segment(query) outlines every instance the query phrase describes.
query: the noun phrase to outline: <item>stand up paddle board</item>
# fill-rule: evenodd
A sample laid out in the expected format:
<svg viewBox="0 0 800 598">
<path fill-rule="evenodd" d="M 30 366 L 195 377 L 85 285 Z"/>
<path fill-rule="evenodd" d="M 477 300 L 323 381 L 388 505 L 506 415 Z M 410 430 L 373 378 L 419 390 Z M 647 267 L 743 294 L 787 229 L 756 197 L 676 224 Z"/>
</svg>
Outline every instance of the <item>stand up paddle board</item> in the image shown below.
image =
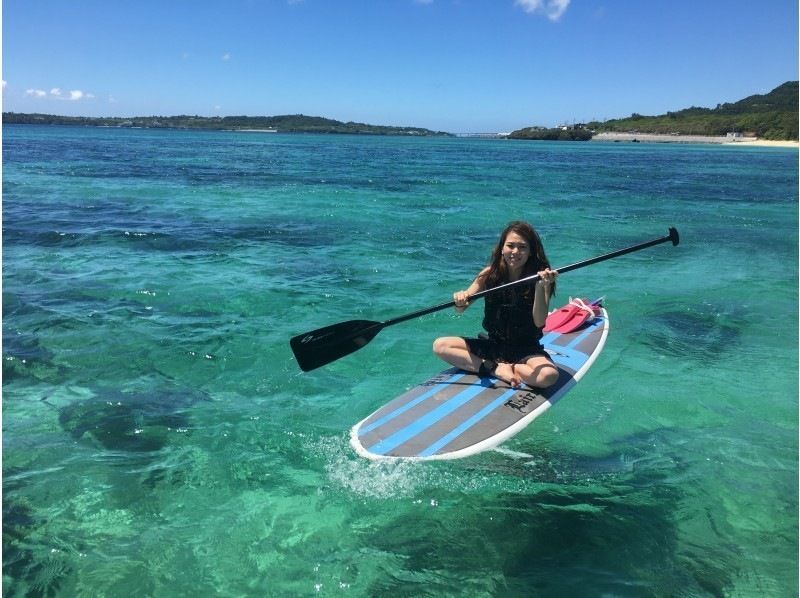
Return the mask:
<svg viewBox="0 0 800 598">
<path fill-rule="evenodd" d="M 448 369 L 401 395 L 354 426 L 351 431 L 351 444 L 358 454 L 370 459 L 449 459 L 462 458 L 493 448 L 518 433 L 567 393 L 592 365 L 604 346 L 609 330 L 608 314 L 604 308 L 597 307 L 593 318 L 574 331 L 563 333 L 556 330 L 544 334 L 542 343 L 559 370 L 559 378 L 555 385 L 543 390 L 524 386 L 515 388 L 493 377 L 482 378 L 455 368 Z"/>
</svg>

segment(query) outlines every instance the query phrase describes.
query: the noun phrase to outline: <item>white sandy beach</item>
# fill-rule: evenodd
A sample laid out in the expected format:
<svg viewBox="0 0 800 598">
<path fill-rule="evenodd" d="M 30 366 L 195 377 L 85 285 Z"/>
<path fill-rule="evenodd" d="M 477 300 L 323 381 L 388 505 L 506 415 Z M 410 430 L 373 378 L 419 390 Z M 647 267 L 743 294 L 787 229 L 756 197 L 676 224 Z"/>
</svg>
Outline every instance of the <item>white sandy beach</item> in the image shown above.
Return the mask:
<svg viewBox="0 0 800 598">
<path fill-rule="evenodd" d="M 790 148 L 800 148 L 800 143 L 796 141 L 784 141 L 764 140 L 756 139 L 754 140 L 750 140 L 736 141 L 729 143 L 730 145 L 753 146 L 789 147 Z"/>
<path fill-rule="evenodd" d="M 755 146 L 800 148 L 800 144 L 795 141 L 779 141 L 763 140 L 755 138 L 745 138 L 736 140 L 723 136 L 677 135 L 628 133 L 617 133 L 603 132 L 595 135 L 591 141 L 610 142 L 632 142 L 636 141 L 646 143 L 699 143 L 722 144 L 734 146 Z"/>
</svg>

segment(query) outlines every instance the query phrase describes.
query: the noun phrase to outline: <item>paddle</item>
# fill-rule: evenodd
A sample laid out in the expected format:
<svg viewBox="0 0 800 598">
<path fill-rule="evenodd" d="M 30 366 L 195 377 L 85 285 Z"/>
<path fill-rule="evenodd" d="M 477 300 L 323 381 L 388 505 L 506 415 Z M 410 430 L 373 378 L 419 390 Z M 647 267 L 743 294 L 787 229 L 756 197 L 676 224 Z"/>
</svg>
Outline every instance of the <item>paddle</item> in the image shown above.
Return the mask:
<svg viewBox="0 0 800 598">
<path fill-rule="evenodd" d="M 455 306 L 455 301 L 445 303 L 416 311 L 382 322 L 366 320 L 349 320 L 298 335 L 290 339 L 290 345 L 300 367 L 304 371 L 309 371 L 332 362 L 356 351 L 368 344 L 381 330 L 389 326 Z M 675 228 L 669 228 L 669 235 L 556 269 L 561 274 L 669 241 L 676 247 L 679 242 L 679 234 Z M 538 279 L 538 275 L 533 275 L 521 279 L 481 291 L 470 296 L 470 301 L 513 286 L 533 283 Z"/>
</svg>

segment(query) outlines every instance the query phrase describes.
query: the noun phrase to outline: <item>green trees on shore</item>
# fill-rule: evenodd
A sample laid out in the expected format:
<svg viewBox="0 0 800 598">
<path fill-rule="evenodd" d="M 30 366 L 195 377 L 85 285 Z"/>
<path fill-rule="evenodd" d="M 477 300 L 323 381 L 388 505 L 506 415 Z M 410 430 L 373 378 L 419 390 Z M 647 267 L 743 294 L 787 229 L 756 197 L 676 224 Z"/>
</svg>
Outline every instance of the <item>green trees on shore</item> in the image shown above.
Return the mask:
<svg viewBox="0 0 800 598">
<path fill-rule="evenodd" d="M 767 94 L 750 96 L 737 102 L 721 104 L 712 109 L 694 107 L 658 116 L 644 116 L 633 113 L 630 118 L 608 120 L 603 122 L 590 122 L 586 126 L 598 132 L 630 132 L 660 134 L 723 136 L 732 131 L 769 140 L 798 140 L 798 81 L 791 81 L 783 84 Z"/>
<path fill-rule="evenodd" d="M 553 128 L 529 127 L 512 132 L 508 137 L 512 139 L 542 140 L 555 141 L 589 141 L 592 137 L 592 133 L 590 130 L 578 128 Z"/>
<path fill-rule="evenodd" d="M 449 134 L 416 127 L 398 127 L 373 125 L 351 122 L 346 123 L 326 118 L 301 115 L 204 117 L 183 115 L 164 117 L 160 116 L 138 117 L 77 117 L 42 114 L 10 113 L 3 113 L 3 124 L 35 124 L 97 126 L 127 128 L 156 128 L 218 130 L 274 130 L 280 132 L 326 133 L 417 136 L 449 136 Z"/>
<path fill-rule="evenodd" d="M 798 81 L 790 81 L 779 86 L 767 94 L 750 96 L 737 102 L 720 104 L 713 108 L 694 107 L 658 116 L 646 116 L 636 113 L 627 118 L 592 122 L 571 127 L 557 128 L 529 127 L 512 132 L 509 138 L 518 139 L 549 140 L 589 140 L 594 133 L 607 132 L 676 135 L 723 136 L 733 132 L 768 140 L 798 140 Z"/>
</svg>

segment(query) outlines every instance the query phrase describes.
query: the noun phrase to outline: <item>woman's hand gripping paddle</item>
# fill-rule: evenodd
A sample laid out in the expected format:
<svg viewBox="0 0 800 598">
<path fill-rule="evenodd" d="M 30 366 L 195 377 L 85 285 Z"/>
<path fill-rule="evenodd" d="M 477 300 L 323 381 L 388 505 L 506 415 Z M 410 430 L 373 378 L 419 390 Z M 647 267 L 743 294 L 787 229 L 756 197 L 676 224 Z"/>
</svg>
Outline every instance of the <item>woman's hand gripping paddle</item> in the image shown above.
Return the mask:
<svg viewBox="0 0 800 598">
<path fill-rule="evenodd" d="M 290 340 L 290 345 L 300 367 L 304 371 L 310 371 L 339 359 L 360 349 L 370 342 L 381 330 L 389 326 L 455 306 L 455 301 L 445 303 L 416 311 L 382 322 L 363 320 L 349 320 L 297 335 Z M 670 228 L 667 236 L 656 239 L 556 269 L 561 274 L 669 241 L 676 247 L 679 242 L 679 234 L 675 228 Z M 476 293 L 470 297 L 471 301 L 513 286 L 533 283 L 539 279 L 537 274 Z"/>
</svg>

